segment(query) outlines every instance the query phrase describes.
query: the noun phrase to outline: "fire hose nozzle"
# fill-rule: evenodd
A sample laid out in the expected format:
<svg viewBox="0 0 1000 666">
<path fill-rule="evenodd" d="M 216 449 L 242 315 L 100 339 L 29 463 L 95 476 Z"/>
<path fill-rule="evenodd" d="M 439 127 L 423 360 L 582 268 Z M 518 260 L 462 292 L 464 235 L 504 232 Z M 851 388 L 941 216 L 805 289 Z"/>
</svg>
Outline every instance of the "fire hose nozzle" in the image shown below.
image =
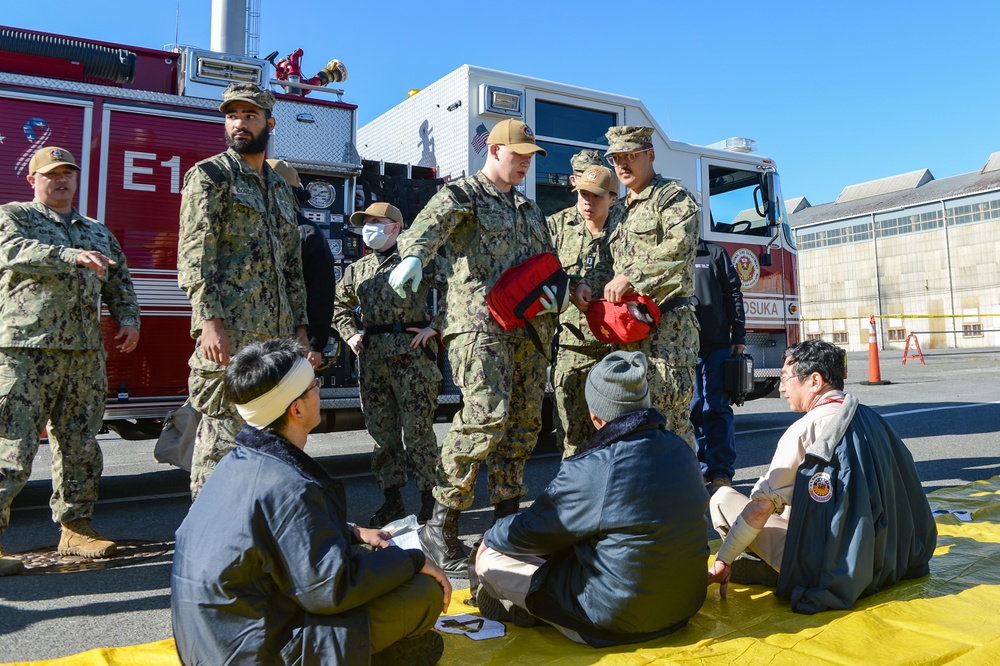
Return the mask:
<svg viewBox="0 0 1000 666">
<path fill-rule="evenodd" d="M 327 63 L 326 67 L 316 75 L 323 81 L 320 85 L 326 85 L 331 82 L 342 82 L 348 79 L 348 73 L 347 69 L 341 61 L 334 59 Z"/>
</svg>

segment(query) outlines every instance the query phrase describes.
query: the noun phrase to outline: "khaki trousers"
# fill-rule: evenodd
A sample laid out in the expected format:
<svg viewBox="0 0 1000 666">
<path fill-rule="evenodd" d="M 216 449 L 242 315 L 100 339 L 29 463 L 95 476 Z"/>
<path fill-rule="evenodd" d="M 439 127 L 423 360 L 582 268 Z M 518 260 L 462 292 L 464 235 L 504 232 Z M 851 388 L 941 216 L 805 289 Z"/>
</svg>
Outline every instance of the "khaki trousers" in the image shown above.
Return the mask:
<svg viewBox="0 0 1000 666">
<path fill-rule="evenodd" d="M 488 548 L 476 559 L 476 567 L 480 577 L 480 583 L 491 595 L 500 600 L 509 611 L 512 605 L 518 606 L 526 611 L 525 599 L 530 587 L 532 575 L 545 561 L 537 556 L 509 556 Z M 587 644 L 576 631 L 548 622 L 557 630 L 572 641 L 583 644 Z"/>
<path fill-rule="evenodd" d="M 773 568 L 780 572 L 781 563 L 787 535 L 789 507 L 783 514 L 771 516 L 750 546 L 750 550 Z M 724 537 L 750 500 L 732 487 L 722 486 L 710 498 L 710 512 L 714 528 Z"/>
<path fill-rule="evenodd" d="M 365 605 L 369 622 L 372 654 L 379 652 L 400 640 L 418 637 L 432 629 L 443 608 L 443 591 L 440 584 L 430 576 L 418 573 L 409 581 L 385 594 L 370 601 Z"/>
</svg>

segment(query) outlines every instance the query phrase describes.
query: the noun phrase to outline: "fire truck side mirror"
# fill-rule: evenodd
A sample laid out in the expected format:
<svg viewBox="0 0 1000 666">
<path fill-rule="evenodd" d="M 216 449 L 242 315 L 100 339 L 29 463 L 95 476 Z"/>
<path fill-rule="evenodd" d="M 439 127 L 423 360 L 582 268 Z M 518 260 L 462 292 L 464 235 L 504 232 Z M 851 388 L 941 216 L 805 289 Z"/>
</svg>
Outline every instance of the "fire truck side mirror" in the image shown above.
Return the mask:
<svg viewBox="0 0 1000 666">
<path fill-rule="evenodd" d="M 759 259 L 760 265 L 763 267 L 770 267 L 772 264 L 772 256 L 768 248 L 764 248 L 766 249 L 760 254 Z"/>
</svg>

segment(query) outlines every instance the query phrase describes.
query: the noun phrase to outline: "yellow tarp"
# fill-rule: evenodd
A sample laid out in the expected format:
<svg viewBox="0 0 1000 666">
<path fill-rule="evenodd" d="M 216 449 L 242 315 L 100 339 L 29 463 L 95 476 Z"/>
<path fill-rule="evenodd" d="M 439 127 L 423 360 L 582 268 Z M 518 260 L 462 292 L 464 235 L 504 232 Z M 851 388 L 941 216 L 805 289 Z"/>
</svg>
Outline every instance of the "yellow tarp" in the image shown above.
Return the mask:
<svg viewBox="0 0 1000 666">
<path fill-rule="evenodd" d="M 572 643 L 549 627 L 522 629 L 510 625 L 504 638 L 477 642 L 460 635 L 445 635 L 444 664 L 477 664 L 501 666 L 536 664 L 602 664 L 609 665 L 676 664 L 695 665 L 750 664 L 787 665 L 816 664 L 868 664 L 875 666 L 894 664 L 997 664 L 1000 660 L 1000 478 L 934 492 L 929 496 L 933 508 L 971 512 L 972 522 L 963 522 L 951 514 L 938 517 L 939 538 L 929 577 L 908 581 L 859 602 L 852 611 L 829 611 L 809 617 L 790 612 L 788 604 L 762 588 L 730 585 L 728 600 L 719 600 L 717 585 L 711 588 L 704 606 L 685 628 L 663 639 L 625 648 L 598 650 Z M 139 646 L 94 650 L 79 655 L 35 664 L 87 666 L 174 666 L 178 664 L 171 639 Z M 469 595 L 464 591 L 455 594 L 449 613 L 477 612 L 460 602 Z"/>
</svg>

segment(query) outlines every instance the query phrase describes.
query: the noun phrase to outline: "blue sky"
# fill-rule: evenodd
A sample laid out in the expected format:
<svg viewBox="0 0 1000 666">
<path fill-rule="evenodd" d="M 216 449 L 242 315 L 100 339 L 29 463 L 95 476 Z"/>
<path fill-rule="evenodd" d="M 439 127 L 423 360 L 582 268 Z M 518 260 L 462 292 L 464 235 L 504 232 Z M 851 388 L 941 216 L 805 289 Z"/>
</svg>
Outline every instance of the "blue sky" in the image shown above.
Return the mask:
<svg viewBox="0 0 1000 666">
<path fill-rule="evenodd" d="M 805 196 L 814 204 L 832 201 L 848 185 L 927 167 L 938 178 L 980 170 L 992 151 L 1000 151 L 1000 96 L 994 56 L 1000 5 L 994 1 L 860 1 L 818 2 L 779 0 L 761 4 L 726 0 L 616 3 L 605 1 L 483 3 L 443 0 L 299 1 L 261 0 L 260 54 L 304 48 L 303 70 L 310 76 L 331 58 L 340 58 L 349 69 L 345 100 L 358 104 L 361 125 L 403 100 L 409 89 L 423 87 L 465 63 L 641 98 L 673 140 L 705 145 L 734 135 L 755 138 L 759 151 L 777 161 L 786 198 Z M 211 0 L 49 0 L 41 5 L 4 0 L 0 24 L 154 48 L 175 42 L 175 17 L 179 7 L 179 43 L 210 46 Z"/>
</svg>

